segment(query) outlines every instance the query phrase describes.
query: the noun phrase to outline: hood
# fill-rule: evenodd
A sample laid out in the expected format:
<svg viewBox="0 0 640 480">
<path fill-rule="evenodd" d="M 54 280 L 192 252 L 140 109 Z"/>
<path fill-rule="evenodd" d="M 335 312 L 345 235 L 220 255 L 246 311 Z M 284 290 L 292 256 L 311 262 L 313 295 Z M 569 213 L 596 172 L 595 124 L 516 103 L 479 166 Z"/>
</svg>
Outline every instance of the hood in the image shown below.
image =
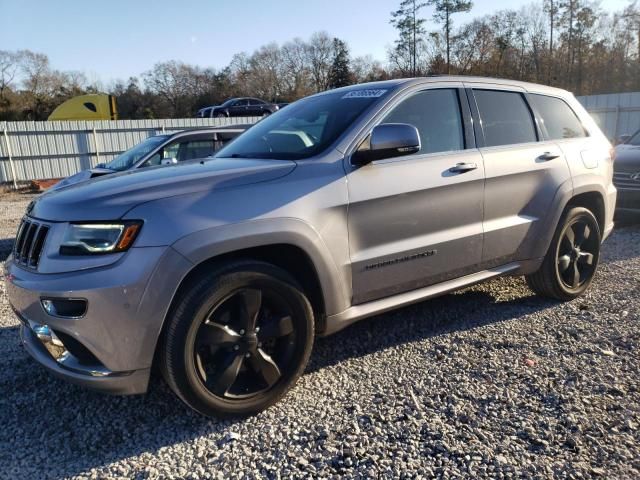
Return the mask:
<svg viewBox="0 0 640 480">
<path fill-rule="evenodd" d="M 46 192 L 34 202 L 30 215 L 47 221 L 71 221 L 114 220 L 120 218 L 129 210 L 139 204 L 163 198 L 218 189 L 226 189 L 275 179 L 290 173 L 296 166 L 296 162 L 284 160 L 241 159 L 218 158 L 200 162 L 148 168 L 117 173 L 92 179 Z"/>
<path fill-rule="evenodd" d="M 614 164 L 614 168 L 615 172 L 630 173 L 640 172 L 640 146 L 637 146 L 629 144 L 621 144 L 616 147 L 616 156 Z"/>
<path fill-rule="evenodd" d="M 105 175 L 116 173 L 115 171 L 110 169 L 104 168 L 93 168 L 88 170 L 84 170 L 80 172 L 70 176 L 62 180 L 53 186 L 52 185 L 51 190 L 56 190 L 63 187 L 76 184 L 94 178 Z"/>
</svg>

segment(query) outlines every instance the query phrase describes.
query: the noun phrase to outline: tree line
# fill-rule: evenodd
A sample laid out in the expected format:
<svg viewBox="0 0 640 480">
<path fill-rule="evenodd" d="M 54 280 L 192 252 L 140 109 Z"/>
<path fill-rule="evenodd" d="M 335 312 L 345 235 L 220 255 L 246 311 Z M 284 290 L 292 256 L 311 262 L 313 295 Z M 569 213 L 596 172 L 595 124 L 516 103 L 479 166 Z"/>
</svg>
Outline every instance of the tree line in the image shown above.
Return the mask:
<svg viewBox="0 0 640 480">
<path fill-rule="evenodd" d="M 281 45 L 270 43 L 251 53 L 237 53 L 225 68 L 216 70 L 174 60 L 158 63 L 139 76 L 105 86 L 88 80 L 82 72 L 63 72 L 53 68 L 46 55 L 27 50 L 13 51 L 0 50 L 0 120 L 45 120 L 54 108 L 68 98 L 85 93 L 106 92 L 116 96 L 120 118 L 164 118 L 191 117 L 198 108 L 220 103 L 227 98 L 237 96 L 253 96 L 277 102 L 289 102 L 313 93 L 355 83 L 413 76 L 444 74 L 492 76 L 543 83 L 571 90 L 577 95 L 631 91 L 640 91 L 640 8 L 636 0 L 620 11 L 607 12 L 590 0 L 542 0 L 519 9 L 504 9 L 459 25 L 455 23 L 458 13 L 472 11 L 473 2 L 465 0 L 400 0 L 389 21 L 397 31 L 397 39 L 388 49 L 384 63 L 369 55 L 354 57 L 345 41 L 323 32 L 316 32 L 307 39 L 296 38 Z"/>
</svg>

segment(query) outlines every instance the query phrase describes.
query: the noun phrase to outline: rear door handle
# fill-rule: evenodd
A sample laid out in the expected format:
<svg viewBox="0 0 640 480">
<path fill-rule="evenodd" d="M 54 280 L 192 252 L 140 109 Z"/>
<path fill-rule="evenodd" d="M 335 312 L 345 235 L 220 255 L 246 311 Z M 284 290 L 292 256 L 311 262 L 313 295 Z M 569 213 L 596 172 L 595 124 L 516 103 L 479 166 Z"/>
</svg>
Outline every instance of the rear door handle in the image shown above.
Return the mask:
<svg viewBox="0 0 640 480">
<path fill-rule="evenodd" d="M 539 159 L 537 160 L 546 161 L 547 161 L 555 159 L 559 157 L 561 155 L 550 153 L 552 152 L 545 152 L 537 158 Z"/>
<path fill-rule="evenodd" d="M 477 169 L 478 167 L 476 163 L 459 163 L 454 166 L 450 168 L 449 167 L 449 172 L 454 173 L 464 173 L 473 170 Z"/>
</svg>

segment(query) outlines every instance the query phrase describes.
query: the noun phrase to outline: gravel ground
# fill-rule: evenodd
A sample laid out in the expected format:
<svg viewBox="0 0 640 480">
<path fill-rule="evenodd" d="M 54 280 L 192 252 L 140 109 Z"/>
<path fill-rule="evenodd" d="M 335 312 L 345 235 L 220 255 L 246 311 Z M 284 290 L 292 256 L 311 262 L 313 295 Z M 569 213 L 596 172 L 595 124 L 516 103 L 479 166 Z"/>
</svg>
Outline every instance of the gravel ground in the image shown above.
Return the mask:
<svg viewBox="0 0 640 480">
<path fill-rule="evenodd" d="M 19 344 L 17 322 L 10 310 L 2 287 L 0 294 L 0 356 L 5 360 L 0 375 L 0 478 L 169 478 L 344 477 L 535 478 L 640 478 L 640 298 L 640 226 L 618 229 L 606 243 L 596 282 L 582 299 L 563 304 L 534 297 L 521 278 L 505 278 L 364 321 L 332 337 L 318 340 L 307 373 L 282 402 L 260 415 L 240 421 L 205 420 L 181 405 L 159 379 L 153 382 L 149 395 L 133 397 L 112 397 L 93 393 L 55 379 L 30 360 Z M 28 198 L 14 195 L 0 198 L 0 239 L 11 239 Z"/>
</svg>

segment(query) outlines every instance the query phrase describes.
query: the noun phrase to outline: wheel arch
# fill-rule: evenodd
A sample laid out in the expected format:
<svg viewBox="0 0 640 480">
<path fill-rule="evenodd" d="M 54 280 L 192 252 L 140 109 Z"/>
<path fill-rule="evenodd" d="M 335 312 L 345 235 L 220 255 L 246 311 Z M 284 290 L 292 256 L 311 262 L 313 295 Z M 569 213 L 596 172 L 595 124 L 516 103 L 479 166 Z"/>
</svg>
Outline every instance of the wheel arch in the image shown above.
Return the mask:
<svg viewBox="0 0 640 480">
<path fill-rule="evenodd" d="M 553 237 L 555 231 L 565 212 L 571 207 L 582 206 L 594 212 L 603 236 L 605 231 L 606 219 L 606 211 L 605 194 L 603 188 L 600 184 L 582 184 L 576 187 L 572 181 L 567 181 L 559 188 L 551 205 L 548 216 L 536 235 L 530 240 L 534 243 L 529 243 L 524 251 L 529 252 L 529 255 L 523 255 L 522 258 L 541 259 L 545 256 Z M 523 272 L 528 273 L 531 268 L 537 268 L 535 265 Z"/>
<path fill-rule="evenodd" d="M 597 220 L 601 235 L 603 235 L 606 227 L 605 222 L 605 217 L 606 213 L 605 208 L 605 202 L 604 195 L 600 192 L 596 190 L 592 190 L 590 191 L 586 191 L 573 196 L 568 202 L 564 209 L 566 210 L 573 207 L 584 207 L 593 213 Z"/>
<path fill-rule="evenodd" d="M 249 221 L 207 229 L 188 235 L 174 243 L 172 247 L 192 263 L 193 267 L 185 278 L 196 268 L 204 268 L 212 263 L 243 258 L 265 261 L 285 269 L 298 281 L 305 290 L 316 312 L 325 315 L 335 314 L 347 308 L 350 300 L 350 271 L 347 264 L 341 269 L 337 266 L 345 262 L 338 257 L 338 265 L 331 252 L 315 229 L 306 222 L 292 218 L 281 218 Z M 348 256 L 348 252 L 333 252 L 337 257 Z"/>
<path fill-rule="evenodd" d="M 220 254 L 204 260 L 196 264 L 187 272 L 178 285 L 173 296 L 167 315 L 171 312 L 172 307 L 180 297 L 182 292 L 186 289 L 205 272 L 214 270 L 223 265 L 244 260 L 264 262 L 274 265 L 286 271 L 297 281 L 310 302 L 317 317 L 318 328 L 322 326 L 326 309 L 324 295 L 316 267 L 307 253 L 299 246 L 281 243 L 264 245 L 239 249 Z"/>
</svg>

